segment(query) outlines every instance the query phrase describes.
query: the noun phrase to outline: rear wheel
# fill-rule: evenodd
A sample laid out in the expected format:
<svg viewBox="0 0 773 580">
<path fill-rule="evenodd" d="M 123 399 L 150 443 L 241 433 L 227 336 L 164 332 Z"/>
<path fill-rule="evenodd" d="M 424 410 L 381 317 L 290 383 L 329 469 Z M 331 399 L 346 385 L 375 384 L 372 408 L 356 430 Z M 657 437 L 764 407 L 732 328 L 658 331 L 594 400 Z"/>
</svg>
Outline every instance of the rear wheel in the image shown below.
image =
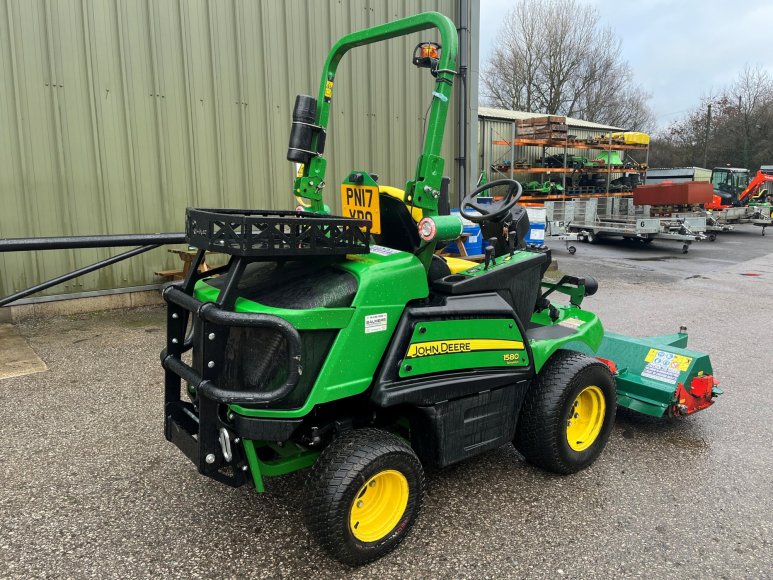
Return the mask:
<svg viewBox="0 0 773 580">
<path fill-rule="evenodd" d="M 516 430 L 515 445 L 528 461 L 546 470 L 561 474 L 574 473 L 592 464 L 604 448 L 611 432 L 614 421 L 616 406 L 616 392 L 614 379 L 607 366 L 595 359 L 573 351 L 558 350 L 545 365 L 530 388 L 520 414 Z"/>
<path fill-rule="evenodd" d="M 345 564 L 360 565 L 381 557 L 395 548 L 409 532 L 420 510 L 424 481 L 422 467 L 416 455 L 406 442 L 391 433 L 375 429 L 361 429 L 345 433 L 333 441 L 320 456 L 307 482 L 304 512 L 307 526 L 311 534 L 328 553 Z"/>
</svg>

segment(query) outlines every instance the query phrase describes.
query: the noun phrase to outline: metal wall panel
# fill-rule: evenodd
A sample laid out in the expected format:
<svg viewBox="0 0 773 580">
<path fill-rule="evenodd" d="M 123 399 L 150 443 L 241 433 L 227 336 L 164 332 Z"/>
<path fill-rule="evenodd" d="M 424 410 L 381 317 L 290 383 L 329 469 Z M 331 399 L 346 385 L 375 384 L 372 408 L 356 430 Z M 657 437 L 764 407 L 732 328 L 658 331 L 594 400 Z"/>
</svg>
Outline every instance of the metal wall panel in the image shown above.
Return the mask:
<svg viewBox="0 0 773 580">
<path fill-rule="evenodd" d="M 292 106 L 297 93 L 316 95 L 321 67 L 331 44 L 346 33 L 424 11 L 438 10 L 458 21 L 458 0 L 0 0 L 0 237 L 182 231 L 186 206 L 292 208 L 293 167 L 285 158 Z M 338 209 L 338 184 L 350 169 L 365 169 L 380 174 L 382 183 L 402 186 L 413 174 L 433 82 L 428 73 L 409 64 L 413 48 L 420 39 L 437 40 L 437 33 L 430 32 L 355 50 L 342 61 L 336 83 L 326 155 L 329 160 L 327 202 Z M 0 254 L 0 297 L 117 252 L 105 250 Z M 161 281 L 152 272 L 180 265 L 164 248 L 49 290 L 49 294 L 141 285 Z M 454 175 L 455 109 L 447 126 L 444 152 L 448 175 Z"/>
</svg>

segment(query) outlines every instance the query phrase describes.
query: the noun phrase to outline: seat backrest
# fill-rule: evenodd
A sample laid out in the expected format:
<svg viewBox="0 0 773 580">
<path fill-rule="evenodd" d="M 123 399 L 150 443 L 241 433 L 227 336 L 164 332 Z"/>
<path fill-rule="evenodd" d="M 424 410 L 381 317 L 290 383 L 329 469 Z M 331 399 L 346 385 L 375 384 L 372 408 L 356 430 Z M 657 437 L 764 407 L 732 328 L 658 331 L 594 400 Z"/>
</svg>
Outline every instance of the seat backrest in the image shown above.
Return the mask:
<svg viewBox="0 0 773 580">
<path fill-rule="evenodd" d="M 416 223 L 412 217 L 409 209 L 402 200 L 381 191 L 379 197 L 381 212 L 381 233 L 373 236 L 378 244 L 397 250 L 413 253 L 417 251 L 420 245 L 420 239 Z"/>
</svg>

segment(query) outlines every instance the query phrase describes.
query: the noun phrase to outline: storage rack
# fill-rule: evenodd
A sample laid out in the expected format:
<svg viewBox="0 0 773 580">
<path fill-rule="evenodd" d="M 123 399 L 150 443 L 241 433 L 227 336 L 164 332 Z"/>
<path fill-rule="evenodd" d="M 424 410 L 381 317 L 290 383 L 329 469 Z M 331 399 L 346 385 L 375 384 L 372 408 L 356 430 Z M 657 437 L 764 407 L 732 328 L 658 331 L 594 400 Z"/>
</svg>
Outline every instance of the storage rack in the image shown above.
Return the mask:
<svg viewBox="0 0 773 580">
<path fill-rule="evenodd" d="M 598 197 L 622 197 L 631 196 L 630 192 L 609 192 L 613 174 L 621 174 L 637 173 L 642 176 L 646 173 L 649 157 L 649 145 L 629 144 L 619 143 L 612 139 L 613 130 L 597 130 L 609 135 L 605 143 L 599 142 L 589 143 L 587 139 L 570 139 L 568 130 L 563 138 L 531 138 L 519 135 L 516 120 L 510 120 L 509 124 L 511 133 L 509 139 L 494 139 L 492 135 L 487 136 L 486 126 L 491 124 L 482 119 L 483 135 L 488 147 L 483 151 L 484 161 L 483 165 L 487 168 L 490 178 L 508 177 L 513 180 L 515 174 L 561 174 L 564 193 L 558 194 L 524 195 L 521 199 L 526 203 L 541 203 L 551 200 L 583 199 Z M 645 161 L 642 169 L 626 168 L 618 166 L 587 168 L 580 169 L 568 167 L 569 150 L 616 151 L 644 151 Z M 541 159 L 545 158 L 548 149 L 560 149 L 563 153 L 563 167 L 554 167 L 515 166 L 516 149 L 522 147 L 541 147 Z M 606 174 L 606 192 L 565 194 L 568 174 Z M 492 148 L 496 146 L 508 146 L 508 150 L 494 161 Z M 509 165 L 496 164 L 507 156 L 509 156 Z M 547 117 L 555 119 L 559 117 Z"/>
</svg>

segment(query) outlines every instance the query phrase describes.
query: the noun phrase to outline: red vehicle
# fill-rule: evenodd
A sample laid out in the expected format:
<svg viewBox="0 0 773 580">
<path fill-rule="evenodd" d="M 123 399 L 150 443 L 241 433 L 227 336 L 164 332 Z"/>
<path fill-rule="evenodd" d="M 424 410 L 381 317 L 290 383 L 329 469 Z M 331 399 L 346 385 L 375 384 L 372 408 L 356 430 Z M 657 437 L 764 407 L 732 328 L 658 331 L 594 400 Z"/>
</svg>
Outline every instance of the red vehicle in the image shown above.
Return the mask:
<svg viewBox="0 0 773 580">
<path fill-rule="evenodd" d="M 712 202 L 706 205 L 706 209 L 722 209 L 747 205 L 751 201 L 763 201 L 768 194 L 767 190 L 763 190 L 762 186 L 767 182 L 773 182 L 773 173 L 767 172 L 767 168 L 759 170 L 753 179 L 749 180 L 749 171 L 745 169 L 729 167 L 717 167 L 712 170 L 711 182 L 714 189 L 714 194 Z"/>
</svg>

